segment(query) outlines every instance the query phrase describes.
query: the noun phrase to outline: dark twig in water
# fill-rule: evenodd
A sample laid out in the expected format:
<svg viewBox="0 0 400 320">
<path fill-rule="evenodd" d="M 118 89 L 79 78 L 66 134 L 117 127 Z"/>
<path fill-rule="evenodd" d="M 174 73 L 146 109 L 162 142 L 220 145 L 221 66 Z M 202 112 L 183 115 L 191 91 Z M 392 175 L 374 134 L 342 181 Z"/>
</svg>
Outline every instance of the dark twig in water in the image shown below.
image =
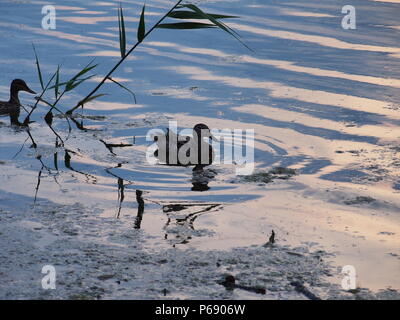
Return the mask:
<svg viewBox="0 0 400 320">
<path fill-rule="evenodd" d="M 41 181 L 41 178 L 42 172 L 44 168 L 43 164 L 42 166 L 38 173 L 37 184 L 35 189 L 34 204 L 36 203 L 38 193 Z"/>
<path fill-rule="evenodd" d="M 26 138 L 24 142 L 19 150 L 12 158 L 13 159 L 15 159 L 22 151 L 24 147 L 26 142 L 29 138 L 30 137 Z"/>
<path fill-rule="evenodd" d="M 111 171 L 111 169 L 118 168 L 120 168 L 122 165 L 120 162 L 116 167 L 108 168 L 105 169 L 106 172 L 111 175 L 117 178 L 118 194 L 118 210 L 116 216 L 117 219 L 118 217 L 119 219 L 122 208 L 122 205 L 125 198 L 125 188 L 124 181 L 128 181 L 127 185 L 130 185 L 134 183 L 133 181 L 124 179 L 119 176 Z"/>
<path fill-rule="evenodd" d="M 229 275 L 225 277 L 224 281 L 219 282 L 219 284 L 223 285 L 227 290 L 241 289 L 246 291 L 253 292 L 259 294 L 266 294 L 266 289 L 262 287 L 252 286 L 248 286 L 236 284 L 236 280 L 234 276 L 233 275 Z"/>
<path fill-rule="evenodd" d="M 275 233 L 273 229 L 269 238 L 269 241 L 263 246 L 272 246 L 275 242 Z"/>
<path fill-rule="evenodd" d="M 29 127 L 25 127 L 27 128 L 26 132 L 27 132 L 30 139 L 32 143 L 31 147 L 35 149 L 37 149 L 37 145 L 30 131 Z"/>
<path fill-rule="evenodd" d="M 36 202 L 39 189 L 41 183 L 42 173 L 45 168 L 48 171 L 49 175 L 53 175 L 51 170 L 48 166 L 47 167 L 43 161 L 41 156 L 39 154 L 36 158 L 41 164 L 41 168 L 38 173 L 37 185 L 36 186 L 35 190 L 34 205 Z M 54 179 L 56 183 L 57 184 L 60 186 L 55 176 L 54 175 Z"/>
<path fill-rule="evenodd" d="M 138 204 L 138 209 L 137 216 L 135 220 L 134 228 L 136 229 L 140 229 L 141 227 L 141 223 L 143 218 L 144 208 L 144 201 L 142 197 L 143 191 L 139 190 L 136 190 L 136 200 Z"/>
<path fill-rule="evenodd" d="M 117 166 L 108 168 L 105 169 L 106 172 L 111 175 L 117 178 L 119 178 L 123 179 L 123 180 L 128 182 L 129 186 L 130 185 L 134 183 L 134 181 L 127 179 L 124 178 L 124 179 L 118 175 L 112 172 L 111 173 L 111 169 L 121 168 L 122 166 L 122 164 L 120 163 L 118 163 Z"/>
<path fill-rule="evenodd" d="M 125 198 L 125 190 L 124 181 L 122 178 L 118 178 L 117 184 L 118 186 L 118 211 L 116 217 L 117 218 L 121 217 L 120 216 L 121 211 L 123 202 Z"/>
<path fill-rule="evenodd" d="M 302 294 L 306 297 L 311 300 L 322 300 L 314 294 L 308 289 L 302 283 L 298 281 L 292 281 L 290 284 L 294 287 L 296 291 Z"/>
<path fill-rule="evenodd" d="M 85 176 L 87 182 L 90 183 L 95 184 L 97 183 L 97 179 L 96 176 L 80 171 L 73 168 L 71 164 L 71 157 L 70 153 L 76 153 L 72 151 L 67 149 L 64 149 L 65 153 L 64 158 L 64 163 L 65 167 L 72 171 L 80 174 L 84 176 Z"/>
<path fill-rule="evenodd" d="M 101 139 L 98 140 L 103 143 L 108 150 L 114 155 L 117 155 L 113 152 L 113 148 L 117 148 L 130 147 L 134 145 L 130 144 L 124 144 L 122 143 L 118 144 L 114 144 L 108 143 Z"/>
<path fill-rule="evenodd" d="M 76 128 L 80 130 L 85 132 L 90 131 L 97 131 L 94 129 L 92 129 L 84 127 L 83 122 L 82 120 L 80 124 L 76 119 L 71 116 L 68 118 L 75 124 Z"/>
<path fill-rule="evenodd" d="M 167 214 L 168 219 L 164 227 L 167 231 L 167 228 L 173 220 L 178 226 L 183 226 L 192 230 L 195 230 L 194 223 L 197 218 L 202 215 L 216 210 L 222 204 L 216 204 L 208 203 L 210 204 L 190 203 L 176 203 L 170 204 L 163 205 L 163 212 Z M 191 238 L 190 235 L 183 234 L 182 237 L 179 233 L 176 237 L 181 239 L 183 236 L 183 240 L 173 244 L 173 247 L 178 244 L 184 244 L 188 243 Z M 200 207 L 201 209 L 190 213 L 182 217 L 184 214 L 184 212 L 180 212 L 192 208 L 196 207 Z M 179 212 L 179 217 L 174 217 L 175 212 Z M 168 237 L 168 231 L 165 235 L 165 239 L 169 238 Z M 155 202 L 154 200 L 150 202 Z"/>
<path fill-rule="evenodd" d="M 271 235 L 269 239 L 269 243 L 274 244 L 275 242 L 275 233 L 273 229 Z"/>
</svg>

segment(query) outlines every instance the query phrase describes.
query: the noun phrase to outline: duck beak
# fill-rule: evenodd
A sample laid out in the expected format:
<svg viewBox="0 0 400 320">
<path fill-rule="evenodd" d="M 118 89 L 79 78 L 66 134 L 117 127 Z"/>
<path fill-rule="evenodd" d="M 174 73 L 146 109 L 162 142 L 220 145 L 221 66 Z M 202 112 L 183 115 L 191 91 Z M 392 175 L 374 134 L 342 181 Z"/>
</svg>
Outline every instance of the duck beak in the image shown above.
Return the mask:
<svg viewBox="0 0 400 320">
<path fill-rule="evenodd" d="M 24 91 L 25 91 L 32 94 L 36 94 L 37 93 L 32 90 L 26 85 L 23 90 Z"/>
</svg>

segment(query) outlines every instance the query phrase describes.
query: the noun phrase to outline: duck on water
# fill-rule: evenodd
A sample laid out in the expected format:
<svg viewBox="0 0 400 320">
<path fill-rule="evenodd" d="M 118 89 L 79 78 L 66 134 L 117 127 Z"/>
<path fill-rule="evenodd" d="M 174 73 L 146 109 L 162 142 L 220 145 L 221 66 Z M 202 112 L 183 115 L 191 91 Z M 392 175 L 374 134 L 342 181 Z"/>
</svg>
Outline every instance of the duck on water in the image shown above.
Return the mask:
<svg viewBox="0 0 400 320">
<path fill-rule="evenodd" d="M 158 150 L 154 151 L 154 156 L 167 165 L 188 166 L 194 165 L 193 171 L 202 171 L 204 167 L 211 165 L 215 157 L 215 154 L 210 143 L 206 142 L 203 138 L 207 138 L 216 140 L 212 135 L 208 126 L 202 123 L 194 125 L 193 132 L 193 137 L 186 136 L 186 139 L 182 141 L 182 139 L 175 133 L 168 129 L 164 137 L 156 136 L 155 135 L 154 140 L 157 144 Z"/>
<path fill-rule="evenodd" d="M 20 108 L 21 106 L 18 95 L 20 91 L 24 91 L 32 94 L 36 93 L 28 87 L 24 80 L 16 79 L 12 81 L 10 88 L 10 97 L 9 101 L 0 101 L 0 116 L 10 116 L 10 120 L 12 125 L 17 125 L 21 126 L 22 125 L 19 121 Z"/>
</svg>

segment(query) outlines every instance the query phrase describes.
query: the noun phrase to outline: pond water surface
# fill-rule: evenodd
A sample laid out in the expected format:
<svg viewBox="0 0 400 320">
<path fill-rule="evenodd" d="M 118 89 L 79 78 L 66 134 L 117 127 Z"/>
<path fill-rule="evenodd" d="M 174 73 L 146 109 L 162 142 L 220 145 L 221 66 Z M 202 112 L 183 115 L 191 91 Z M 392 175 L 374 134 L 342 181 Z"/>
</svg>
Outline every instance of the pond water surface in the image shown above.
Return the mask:
<svg viewBox="0 0 400 320">
<path fill-rule="evenodd" d="M 1 118 L 0 137 L 0 209 L 16 213 L 31 210 L 39 214 L 42 205 L 82 205 L 97 218 L 98 228 L 102 228 L 102 219 L 115 218 L 143 235 L 145 249 L 160 250 L 174 246 L 184 249 L 223 250 L 266 243 L 273 228 L 278 244 L 303 245 L 333 253 L 331 259 L 334 266 L 355 265 L 360 286 L 376 290 L 390 287 L 400 290 L 400 159 L 400 45 L 399 4 L 394 1 L 351 1 L 357 11 L 357 30 L 344 30 L 341 26 L 343 1 L 220 1 L 196 1 L 205 11 L 240 16 L 226 21 L 255 52 L 248 50 L 232 37 L 218 29 L 190 30 L 156 30 L 112 76 L 132 90 L 138 99 L 135 105 L 132 95 L 112 83 L 107 83 L 99 92 L 108 94 L 87 104 L 77 119 L 87 130 L 73 129 L 69 135 L 65 119 L 54 118 L 54 127 L 65 141 L 65 148 L 55 148 L 55 137 L 42 119 L 49 108 L 42 104 L 33 117 L 30 131 L 39 148 L 33 148 L 25 130 L 10 128 L 7 118 Z M 96 75 L 62 100 L 59 107 L 66 111 L 94 87 L 119 58 L 117 11 L 119 1 L 52 1 L 57 11 L 56 30 L 43 30 L 41 26 L 43 1 L 4 1 L 0 3 L 0 100 L 8 100 L 9 84 L 13 78 L 23 78 L 34 91 L 40 91 L 32 47 L 34 42 L 46 80 L 61 63 L 61 80 L 70 77 L 96 57 Z M 169 121 L 177 121 L 179 128 L 190 128 L 201 122 L 215 129 L 255 129 L 254 162 L 256 172 L 264 172 L 276 167 L 296 169 L 297 174 L 287 179 L 277 179 L 270 183 L 246 181 L 235 175 L 235 164 L 212 165 L 207 175 L 199 180 L 189 168 L 150 165 L 146 160 L 146 134 L 151 128 L 166 128 Z M 134 44 L 142 1 L 123 1 L 128 43 Z M 172 6 L 171 0 L 147 1 L 146 25 L 150 26 Z M 28 94 L 21 93 L 21 101 L 28 106 L 34 102 Z M 130 144 L 109 150 L 104 144 Z"/>
</svg>

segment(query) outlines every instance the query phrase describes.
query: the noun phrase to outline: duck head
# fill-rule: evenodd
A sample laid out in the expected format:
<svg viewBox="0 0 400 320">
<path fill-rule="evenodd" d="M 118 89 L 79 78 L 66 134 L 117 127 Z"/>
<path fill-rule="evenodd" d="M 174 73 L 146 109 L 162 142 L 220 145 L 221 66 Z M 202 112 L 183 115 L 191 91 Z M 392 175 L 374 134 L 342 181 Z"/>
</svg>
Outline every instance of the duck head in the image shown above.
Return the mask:
<svg viewBox="0 0 400 320">
<path fill-rule="evenodd" d="M 35 92 L 28 87 L 24 80 L 18 79 L 14 79 L 11 84 L 11 91 L 14 92 L 24 91 L 32 94 L 36 94 L 36 92 Z"/>
<path fill-rule="evenodd" d="M 201 139 L 201 137 L 207 137 L 213 140 L 218 141 L 211 133 L 211 132 L 208 126 L 202 123 L 201 123 L 194 125 L 193 131 L 196 132 L 198 139 Z"/>
</svg>

